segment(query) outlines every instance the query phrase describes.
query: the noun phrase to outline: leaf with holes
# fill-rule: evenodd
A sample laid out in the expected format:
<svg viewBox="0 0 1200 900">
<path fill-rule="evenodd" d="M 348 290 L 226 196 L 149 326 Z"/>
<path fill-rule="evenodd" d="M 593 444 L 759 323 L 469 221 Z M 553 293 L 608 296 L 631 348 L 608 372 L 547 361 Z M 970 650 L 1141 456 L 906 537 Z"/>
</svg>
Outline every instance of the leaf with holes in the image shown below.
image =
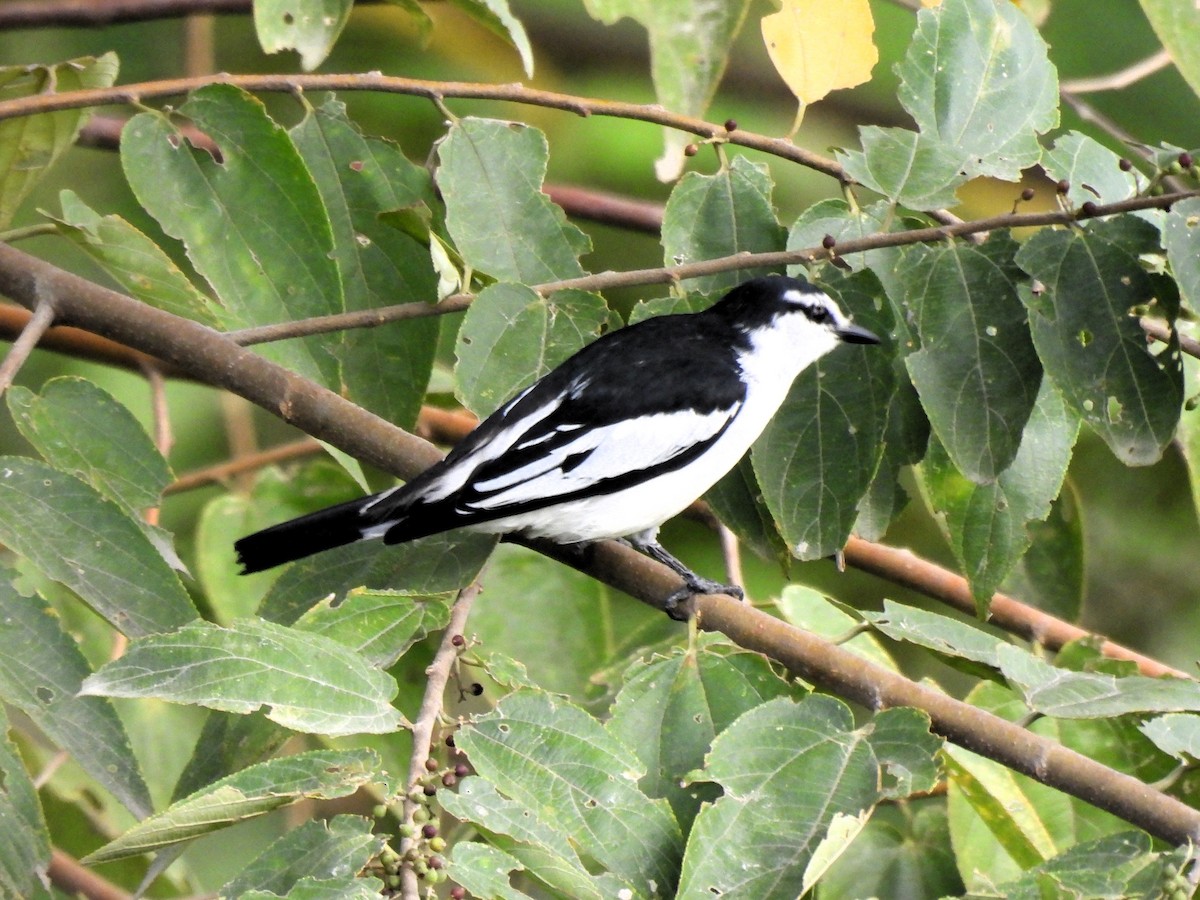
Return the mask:
<svg viewBox="0 0 1200 900">
<path fill-rule="evenodd" d="M 1155 300 L 1164 315 L 1173 319 L 1179 303 L 1170 283 L 1146 272 L 1138 257 L 1158 250 L 1158 229 L 1139 219 L 1127 216 L 1111 220 L 1090 222 L 1086 228 L 1071 230 L 1044 230 L 1030 238 L 1016 255 L 1017 264 L 1046 287 L 1043 293 L 1022 295 L 1029 312 L 1033 340 L 1046 371 L 1074 411 L 1105 440 L 1116 456 L 1128 465 L 1147 465 L 1158 460 L 1174 433 L 1180 414 L 1183 393 L 1181 357 L 1174 345 L 1152 354 L 1137 318 L 1136 309 Z"/>
</svg>

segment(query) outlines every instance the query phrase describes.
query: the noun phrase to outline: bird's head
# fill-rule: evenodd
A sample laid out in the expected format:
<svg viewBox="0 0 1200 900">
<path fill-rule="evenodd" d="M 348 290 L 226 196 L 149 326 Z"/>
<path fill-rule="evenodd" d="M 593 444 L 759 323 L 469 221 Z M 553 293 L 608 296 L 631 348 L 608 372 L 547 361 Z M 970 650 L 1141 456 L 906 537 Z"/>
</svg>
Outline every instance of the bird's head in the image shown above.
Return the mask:
<svg viewBox="0 0 1200 900">
<path fill-rule="evenodd" d="M 881 339 L 872 332 L 851 322 L 831 297 L 819 288 L 801 279 L 778 275 L 771 275 L 746 281 L 732 290 L 711 309 L 720 315 L 736 328 L 747 334 L 766 329 L 781 329 L 801 340 L 827 341 L 863 344 L 879 344 Z"/>
</svg>

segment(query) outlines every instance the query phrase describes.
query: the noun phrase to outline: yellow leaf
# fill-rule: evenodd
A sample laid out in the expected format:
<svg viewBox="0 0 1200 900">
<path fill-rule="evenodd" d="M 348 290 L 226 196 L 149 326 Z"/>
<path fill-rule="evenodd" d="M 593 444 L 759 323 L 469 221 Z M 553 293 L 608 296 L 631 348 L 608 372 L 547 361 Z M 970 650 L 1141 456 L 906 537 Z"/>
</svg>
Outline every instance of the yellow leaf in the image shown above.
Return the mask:
<svg viewBox="0 0 1200 900">
<path fill-rule="evenodd" d="M 804 106 L 822 98 L 832 90 L 854 86 L 868 80 L 873 66 L 878 60 L 878 52 L 872 40 L 874 25 L 868 0 L 843 0 L 837 3 L 826 0 L 782 0 L 781 11 L 764 17 L 761 22 L 762 33 L 772 62 L 800 103 L 802 113 Z"/>
</svg>

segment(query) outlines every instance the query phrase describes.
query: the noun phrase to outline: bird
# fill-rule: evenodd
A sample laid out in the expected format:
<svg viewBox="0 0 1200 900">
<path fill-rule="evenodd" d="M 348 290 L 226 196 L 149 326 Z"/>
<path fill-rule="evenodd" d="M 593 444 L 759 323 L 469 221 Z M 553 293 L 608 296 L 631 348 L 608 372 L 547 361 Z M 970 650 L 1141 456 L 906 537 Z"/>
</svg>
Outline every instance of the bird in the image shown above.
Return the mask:
<svg viewBox="0 0 1200 900">
<path fill-rule="evenodd" d="M 286 521 L 237 540 L 234 546 L 244 574 L 254 573 L 328 549 L 368 539 L 397 544 L 455 529 L 549 539 L 568 546 L 615 538 L 673 569 L 684 585 L 664 601 L 664 609 L 675 619 L 690 595 L 725 592 L 741 598 L 742 590 L 700 577 L 658 543 L 658 527 L 691 504 L 737 464 L 775 415 L 798 374 L 841 344 L 878 344 L 877 335 L 851 322 L 827 293 L 803 279 L 771 274 L 742 282 L 703 311 L 656 316 L 603 334 L 507 401 L 482 421 L 440 461 L 405 484 Z"/>
</svg>

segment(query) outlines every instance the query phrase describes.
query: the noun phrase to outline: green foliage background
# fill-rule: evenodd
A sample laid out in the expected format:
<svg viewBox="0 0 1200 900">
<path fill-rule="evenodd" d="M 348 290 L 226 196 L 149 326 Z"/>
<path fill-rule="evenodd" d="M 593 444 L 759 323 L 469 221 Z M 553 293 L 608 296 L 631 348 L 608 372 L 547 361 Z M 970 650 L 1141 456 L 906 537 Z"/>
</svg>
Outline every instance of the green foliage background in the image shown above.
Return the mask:
<svg viewBox="0 0 1200 900">
<path fill-rule="evenodd" d="M 451 875 L 478 896 L 651 894 L 678 883 L 680 895 L 793 896 L 820 877 L 822 896 L 1031 895 L 1050 884 L 1090 896 L 1074 873 L 1109 877 L 1106 890 L 1153 890 L 1180 862 L 1116 819 L 930 736 L 921 713 L 894 709 L 869 720 L 840 701 L 788 687 L 761 659 L 707 639 L 684 650 L 675 624 L 590 578 L 520 549 L 438 539 L 242 579 L 232 576 L 231 537 L 391 481 L 343 456 L 167 498 L 158 529 L 139 520 L 173 476 L 229 458 L 228 422 L 246 418 L 208 388 L 173 380 L 167 390 L 175 439 L 168 472 L 145 434 L 153 425 L 144 378 L 103 366 L 35 353 L 0 411 L 0 455 L 22 489 L 4 492 L 0 536 L 17 577 L 0 579 L 0 606 L 11 610 L 0 677 L 15 742 L 0 747 L 0 769 L 13 785 L 4 815 L 26 815 L 1 885 L 31 887 L 21 861 L 43 862 L 50 842 L 79 857 L 97 851 L 105 877 L 132 889 L 147 866 L 138 854 L 194 841 L 150 895 L 221 889 L 230 896 L 372 896 L 388 863 L 360 802 L 345 815 L 299 826 L 275 809 L 300 799 L 328 804 L 369 784 L 376 801 L 404 791 L 409 750 L 398 710 L 414 715 L 427 665 L 456 589 L 490 559 L 468 632 L 483 637 L 462 677 L 485 683 L 485 699 L 451 702 L 452 713 L 480 717 L 457 741 L 476 774 L 436 807 L 466 822 L 451 853 Z M 922 348 L 894 367 L 886 357 L 843 356 L 796 389 L 812 403 L 782 414 L 739 474 L 708 499 L 749 545 L 776 555 L 786 542 L 811 560 L 782 567 L 746 553 L 748 591 L 792 622 L 834 638 L 856 625 L 821 592 L 856 605 L 891 642 L 856 637 L 856 653 L 934 677 L 978 706 L 1014 719 L 1040 712 L 1039 732 L 1150 782 L 1190 758 L 1196 686 L 1146 683 L 1084 644 L 1048 666 L 1019 646 L 917 608 L 917 595 L 825 562 L 852 526 L 964 572 L 981 607 L 999 587 L 1187 671 L 1194 664 L 1199 537 L 1189 480 L 1190 410 L 1176 444 L 1174 411 L 1195 388 L 1168 357 L 1151 357 L 1127 309 L 1153 291 L 1167 315 L 1196 302 L 1194 248 L 1187 228 L 1163 232 L 1178 292 L 1156 271 L 1159 231 L 1133 215 L 1088 226 L 868 253 L 871 271 L 818 273 L 862 323 Z M 579 117 L 538 107 L 454 99 L 436 192 L 423 165 L 447 131 L 444 113 L 425 99 L 378 93 L 252 97 L 219 84 L 171 104 L 224 145 L 221 160 L 171 150 L 169 120 L 141 111 L 125 131 L 121 152 L 74 146 L 15 208 L 10 228 L 59 221 L 60 233 L 20 241 L 33 255 L 222 329 L 433 297 L 438 276 L 425 262 L 430 231 L 485 280 L 470 311 L 368 332 L 349 331 L 264 346 L 264 354 L 410 429 L 431 367 L 430 400 L 483 413 L 607 327 L 720 293 L 742 276 L 729 272 L 689 282 L 693 296 L 647 286 L 541 298 L 522 284 L 729 254 L 816 246 L 824 234 L 908 228 L 917 217 L 861 191 L 862 208 L 848 215 L 834 179 L 741 147 L 701 148 L 677 186 L 653 178 L 662 129 L 620 118 Z M 857 180 L 918 211 L 951 202 L 958 173 L 997 175 L 921 143 L 941 129 L 982 130 L 941 115 L 909 50 L 916 19 L 900 4 L 874 3 L 881 57 L 872 82 L 809 109 L 796 141 L 824 155 L 832 147 Z M 429 25 L 406 4 L 359 5 L 319 70 L 499 84 L 523 79 L 523 39 L 502 3 L 428 3 Z M 566 0 L 512 5 L 537 65 L 532 86 L 583 96 L 654 102 L 645 31 L 627 19 L 606 27 Z M 1132 150 L 1064 105 L 1054 150 L 1019 184 L 978 177 L 957 192 L 964 220 L 1009 211 L 1024 185 L 1037 193 L 1020 211 L 1055 207 L 1054 179 L 1071 181 L 1063 203 L 1116 202 L 1144 188 L 1114 164 Z M 1160 48 L 1149 22 L 1171 4 L 1054 0 L 1039 28 L 1061 80 L 1117 70 Z M 115 53 L 123 83 L 179 76 L 182 21 L 0 33 L 0 62 L 9 67 Z M 795 111 L 752 26 L 770 4 L 752 4 L 706 118 L 770 136 L 787 133 Z M 1173 66 L 1122 89 L 1088 96 L 1095 107 L 1144 144 L 1200 147 L 1197 95 Z M 543 177 L 666 204 L 663 238 L 564 217 L 535 191 Z M 263 55 L 247 15 L 215 20 L 215 71 L 296 72 L 295 54 Z M 876 476 L 880 440 L 887 472 L 922 459 L 921 442 L 901 429 L 894 384 L 912 378 L 936 432 L 919 475 Z M 721 571 L 715 540 L 699 523 L 670 523 L 664 541 L 708 574 Z M 1003 360 L 1014 364 L 986 407 L 953 401 L 953 387 Z M 812 410 L 850 409 L 848 440 L 834 449 L 805 430 Z M 1083 332 L 1128 365 L 1088 394 Z M 116 216 L 148 235 L 131 262 L 97 264 L 96 244 L 136 239 Z M 961 295 L 980 295 L 1002 334 L 960 328 Z M 806 464 L 817 453 L 836 453 L 825 483 L 838 502 L 805 495 Z M 73 757 L 31 799 L 18 770 L 48 766 L 56 747 Z M 62 666 L 53 697 L 27 688 L 50 646 Z M 876 300 L 898 286 L 933 298 L 905 318 Z M 109 666 L 111 632 L 78 598 L 138 641 Z M 251 419 L 263 445 L 297 436 L 259 411 Z M 1035 72 L 1002 101 L 1037 111 Z M 769 523 L 743 491 L 756 478 L 775 516 Z M 950 799 L 907 799 L 937 784 L 940 765 Z M 1014 177 L 1041 153 L 1028 135 L 1027 157 L 997 174 Z M 763 843 L 767 835 L 796 854 L 789 868 Z M 1067 401 L 1036 377 L 1041 364 L 1067 389 Z M 1145 422 L 1120 416 L 1150 394 Z M 1006 330 L 1029 309 L 1032 336 Z M 519 209 L 520 230 L 489 231 Z M 166 688 L 161 674 L 176 666 L 188 676 Z M 394 836 L 400 805 L 376 829 Z M 1194 803 L 1194 785 L 1185 777 L 1174 793 Z M 958 0 L 945 16 L 990 5 Z M 893 522 L 899 488 L 914 498 Z M 864 506 L 836 505 L 872 487 Z M 367 181 L 344 174 L 368 159 Z M 1032 295 L 1027 272 L 1051 291 Z M 497 190 L 478 188 L 503 169 Z"/>
</svg>

